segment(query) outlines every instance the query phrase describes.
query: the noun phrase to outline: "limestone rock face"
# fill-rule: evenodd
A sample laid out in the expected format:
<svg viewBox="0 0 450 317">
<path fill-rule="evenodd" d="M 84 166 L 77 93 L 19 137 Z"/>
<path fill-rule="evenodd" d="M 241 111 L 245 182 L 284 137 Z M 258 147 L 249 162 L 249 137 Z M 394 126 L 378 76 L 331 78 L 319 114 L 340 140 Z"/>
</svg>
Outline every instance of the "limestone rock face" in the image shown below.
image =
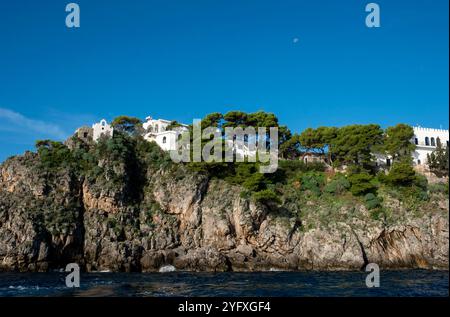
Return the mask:
<svg viewBox="0 0 450 317">
<path fill-rule="evenodd" d="M 440 198 L 429 211 L 417 216 L 408 216 L 398 223 L 386 225 L 381 221 L 373 220 L 364 206 L 356 206 L 351 210 L 344 208 L 339 212 L 347 216 L 322 226 L 309 227 L 310 219 L 293 216 L 288 207 L 279 208 L 255 203 L 250 199 L 241 197 L 241 188 L 219 180 L 213 180 L 179 165 L 177 173 L 169 170 L 150 168 L 146 171 L 140 188 L 130 167 L 124 163 L 100 162 L 105 173 L 95 178 L 81 177 L 69 168 L 61 169 L 51 175 L 37 169 L 37 157 L 33 152 L 7 160 L 0 167 L 0 270 L 41 271 L 62 267 L 74 261 L 87 271 L 109 270 L 114 271 L 157 271 L 163 266 L 172 265 L 178 270 L 209 271 L 242 271 L 278 269 L 287 270 L 359 270 L 372 261 L 384 268 L 411 268 L 448 269 L 449 248 L 448 219 L 448 198 Z M 111 181 L 108 175 L 120 175 Z"/>
</svg>

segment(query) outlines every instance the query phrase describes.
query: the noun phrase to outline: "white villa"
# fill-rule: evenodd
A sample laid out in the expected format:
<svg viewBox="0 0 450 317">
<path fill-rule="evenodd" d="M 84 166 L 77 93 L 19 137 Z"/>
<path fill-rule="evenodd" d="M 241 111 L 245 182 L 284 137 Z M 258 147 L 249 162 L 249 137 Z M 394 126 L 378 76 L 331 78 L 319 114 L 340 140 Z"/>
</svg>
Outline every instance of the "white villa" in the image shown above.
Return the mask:
<svg viewBox="0 0 450 317">
<path fill-rule="evenodd" d="M 144 132 L 145 130 L 144 139 L 149 141 L 153 141 L 157 143 L 163 150 L 167 151 L 172 150 L 176 150 L 176 142 L 181 136 L 184 132 L 188 131 L 188 126 L 184 124 L 180 124 L 180 125 L 169 130 L 166 129 L 171 123 L 172 121 L 161 119 L 153 119 L 152 117 L 148 116 L 143 124 Z"/>
<path fill-rule="evenodd" d="M 188 126 L 184 124 L 180 124 L 177 126 L 167 130 L 168 126 L 172 123 L 172 121 L 161 119 L 153 119 L 152 117 L 148 116 L 142 125 L 145 132 L 143 136 L 145 140 L 156 142 L 163 150 L 167 151 L 176 149 L 176 142 L 184 132 L 188 131 Z M 79 128 L 75 132 L 80 138 L 87 139 L 92 137 L 93 142 L 97 142 L 101 135 L 113 136 L 114 130 L 112 126 L 103 118 L 101 121 L 92 125 L 90 132 L 88 127 Z"/>
<path fill-rule="evenodd" d="M 414 128 L 414 136 L 412 142 L 416 145 L 416 149 L 412 155 L 414 163 L 417 165 L 427 164 L 427 155 L 432 153 L 436 148 L 439 141 L 443 147 L 449 147 L 449 130 L 428 128 L 424 128 L 419 126 Z"/>
<path fill-rule="evenodd" d="M 432 153 L 437 147 L 439 141 L 443 147 L 447 147 L 449 144 L 449 131 L 441 129 L 425 128 L 418 126 L 417 127 L 413 127 L 414 135 L 410 142 L 415 143 L 416 148 L 412 155 L 414 165 L 419 166 L 426 166 L 428 162 L 427 161 L 427 155 Z M 392 160 L 390 156 L 379 154 L 375 154 L 376 159 L 378 166 L 388 167 L 392 164 Z"/>
</svg>

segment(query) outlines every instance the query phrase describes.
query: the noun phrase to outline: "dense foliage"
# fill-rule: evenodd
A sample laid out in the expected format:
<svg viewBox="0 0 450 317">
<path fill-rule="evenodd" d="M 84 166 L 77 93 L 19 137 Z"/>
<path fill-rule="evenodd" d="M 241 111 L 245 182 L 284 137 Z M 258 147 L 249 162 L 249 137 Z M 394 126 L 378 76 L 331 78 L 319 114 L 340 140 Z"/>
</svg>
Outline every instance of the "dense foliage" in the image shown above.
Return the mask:
<svg viewBox="0 0 450 317">
<path fill-rule="evenodd" d="M 411 155 L 415 148 L 415 145 L 411 141 L 414 135 L 414 131 L 412 127 L 405 124 L 399 124 L 395 126 L 387 128 L 384 138 L 384 144 L 383 148 L 385 153 L 391 156 L 392 160 L 395 162 L 399 160 L 406 160 L 410 159 Z"/>
<path fill-rule="evenodd" d="M 291 207 L 303 198 L 312 199 L 331 197 L 349 197 L 360 200 L 378 217 L 384 213 L 380 191 L 388 187 L 406 199 L 427 200 L 429 188 L 425 178 L 417 174 L 413 169 L 410 154 L 415 146 L 410 141 L 413 132 L 411 127 L 401 124 L 383 130 L 380 126 L 373 124 L 338 127 L 320 127 L 316 129 L 308 128 L 300 134 L 294 134 L 285 126 L 279 124 L 278 119 L 274 114 L 262 112 L 246 113 L 239 111 L 232 111 L 225 114 L 211 113 L 202 120 L 202 129 L 211 126 L 219 128 L 233 127 L 279 127 L 280 165 L 275 173 L 263 174 L 259 172 L 260 162 L 198 162 L 186 164 L 191 171 L 224 180 L 229 183 L 243 187 L 242 195 L 272 207 L 276 205 Z M 171 162 L 168 153 L 164 152 L 154 143 L 145 141 L 142 137 L 142 122 L 137 118 L 121 116 L 112 121 L 115 130 L 113 138 L 103 137 L 95 144 L 88 144 L 74 136 L 72 150 L 62 143 L 48 140 L 37 141 L 36 146 L 40 161 L 40 169 L 50 174 L 56 174 L 59 169 L 71 168 L 94 182 L 100 179 L 112 186 L 129 186 L 123 189 L 131 200 L 138 199 L 145 185 L 145 173 L 150 169 L 169 169 L 176 170 L 177 166 Z M 438 144 L 438 149 L 430 157 L 430 167 L 436 174 L 443 175 L 448 174 L 448 151 Z M 394 164 L 389 168 L 377 166 L 374 154 L 390 155 Z M 306 153 L 314 153 L 323 158 L 322 162 L 306 163 L 300 158 Z M 180 124 L 173 120 L 169 129 L 175 129 Z M 434 192 L 445 192 L 445 189 L 435 187 Z M 268 145 L 271 142 L 269 132 L 265 136 Z M 190 126 L 191 140 L 194 127 Z M 177 177 L 184 177 L 180 172 Z"/>
<path fill-rule="evenodd" d="M 129 134 L 136 135 L 141 134 L 143 131 L 142 125 L 142 121 L 138 118 L 126 116 L 119 116 L 114 119 L 111 124 L 116 131 L 124 132 Z"/>
</svg>

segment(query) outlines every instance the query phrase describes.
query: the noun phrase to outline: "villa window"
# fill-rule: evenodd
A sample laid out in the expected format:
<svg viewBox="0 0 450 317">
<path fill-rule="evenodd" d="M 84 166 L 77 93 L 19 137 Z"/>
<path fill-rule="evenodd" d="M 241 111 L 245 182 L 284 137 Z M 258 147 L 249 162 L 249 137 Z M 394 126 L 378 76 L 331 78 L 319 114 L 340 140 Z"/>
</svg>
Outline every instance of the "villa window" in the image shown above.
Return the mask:
<svg viewBox="0 0 450 317">
<path fill-rule="evenodd" d="M 417 160 L 417 164 L 420 165 L 421 165 L 421 160 L 419 160 L 421 159 Z"/>
<path fill-rule="evenodd" d="M 431 139 L 431 146 L 436 146 L 435 140 L 433 136 Z"/>
<path fill-rule="evenodd" d="M 84 132 L 83 135 L 84 138 L 87 138 L 88 136 L 88 132 Z"/>
<path fill-rule="evenodd" d="M 391 160 L 390 159 L 386 159 L 386 166 L 389 167 L 391 166 Z"/>
<path fill-rule="evenodd" d="M 436 140 L 436 145 L 441 145 L 441 141 L 439 137 L 437 137 Z"/>
<path fill-rule="evenodd" d="M 415 138 L 415 145 L 418 145 L 418 138 Z"/>
<path fill-rule="evenodd" d="M 156 123 L 155 128 L 155 132 L 158 133 L 158 126 Z"/>
<path fill-rule="evenodd" d="M 428 146 L 430 145 L 429 138 L 430 137 L 425 137 L 425 145 Z"/>
<path fill-rule="evenodd" d="M 162 142 L 164 145 L 166 142 L 166 137 L 163 137 Z"/>
</svg>

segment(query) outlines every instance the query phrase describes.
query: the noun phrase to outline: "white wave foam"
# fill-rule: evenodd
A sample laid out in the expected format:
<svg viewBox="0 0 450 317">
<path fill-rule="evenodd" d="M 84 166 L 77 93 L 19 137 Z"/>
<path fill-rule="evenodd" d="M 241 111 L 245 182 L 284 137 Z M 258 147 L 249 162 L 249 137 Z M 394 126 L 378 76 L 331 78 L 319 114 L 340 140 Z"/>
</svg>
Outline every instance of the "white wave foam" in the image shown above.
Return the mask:
<svg viewBox="0 0 450 317">
<path fill-rule="evenodd" d="M 159 272 L 164 273 L 168 272 L 172 272 L 176 271 L 176 268 L 172 265 L 164 265 L 166 266 L 162 266 L 159 270 Z"/>
</svg>

